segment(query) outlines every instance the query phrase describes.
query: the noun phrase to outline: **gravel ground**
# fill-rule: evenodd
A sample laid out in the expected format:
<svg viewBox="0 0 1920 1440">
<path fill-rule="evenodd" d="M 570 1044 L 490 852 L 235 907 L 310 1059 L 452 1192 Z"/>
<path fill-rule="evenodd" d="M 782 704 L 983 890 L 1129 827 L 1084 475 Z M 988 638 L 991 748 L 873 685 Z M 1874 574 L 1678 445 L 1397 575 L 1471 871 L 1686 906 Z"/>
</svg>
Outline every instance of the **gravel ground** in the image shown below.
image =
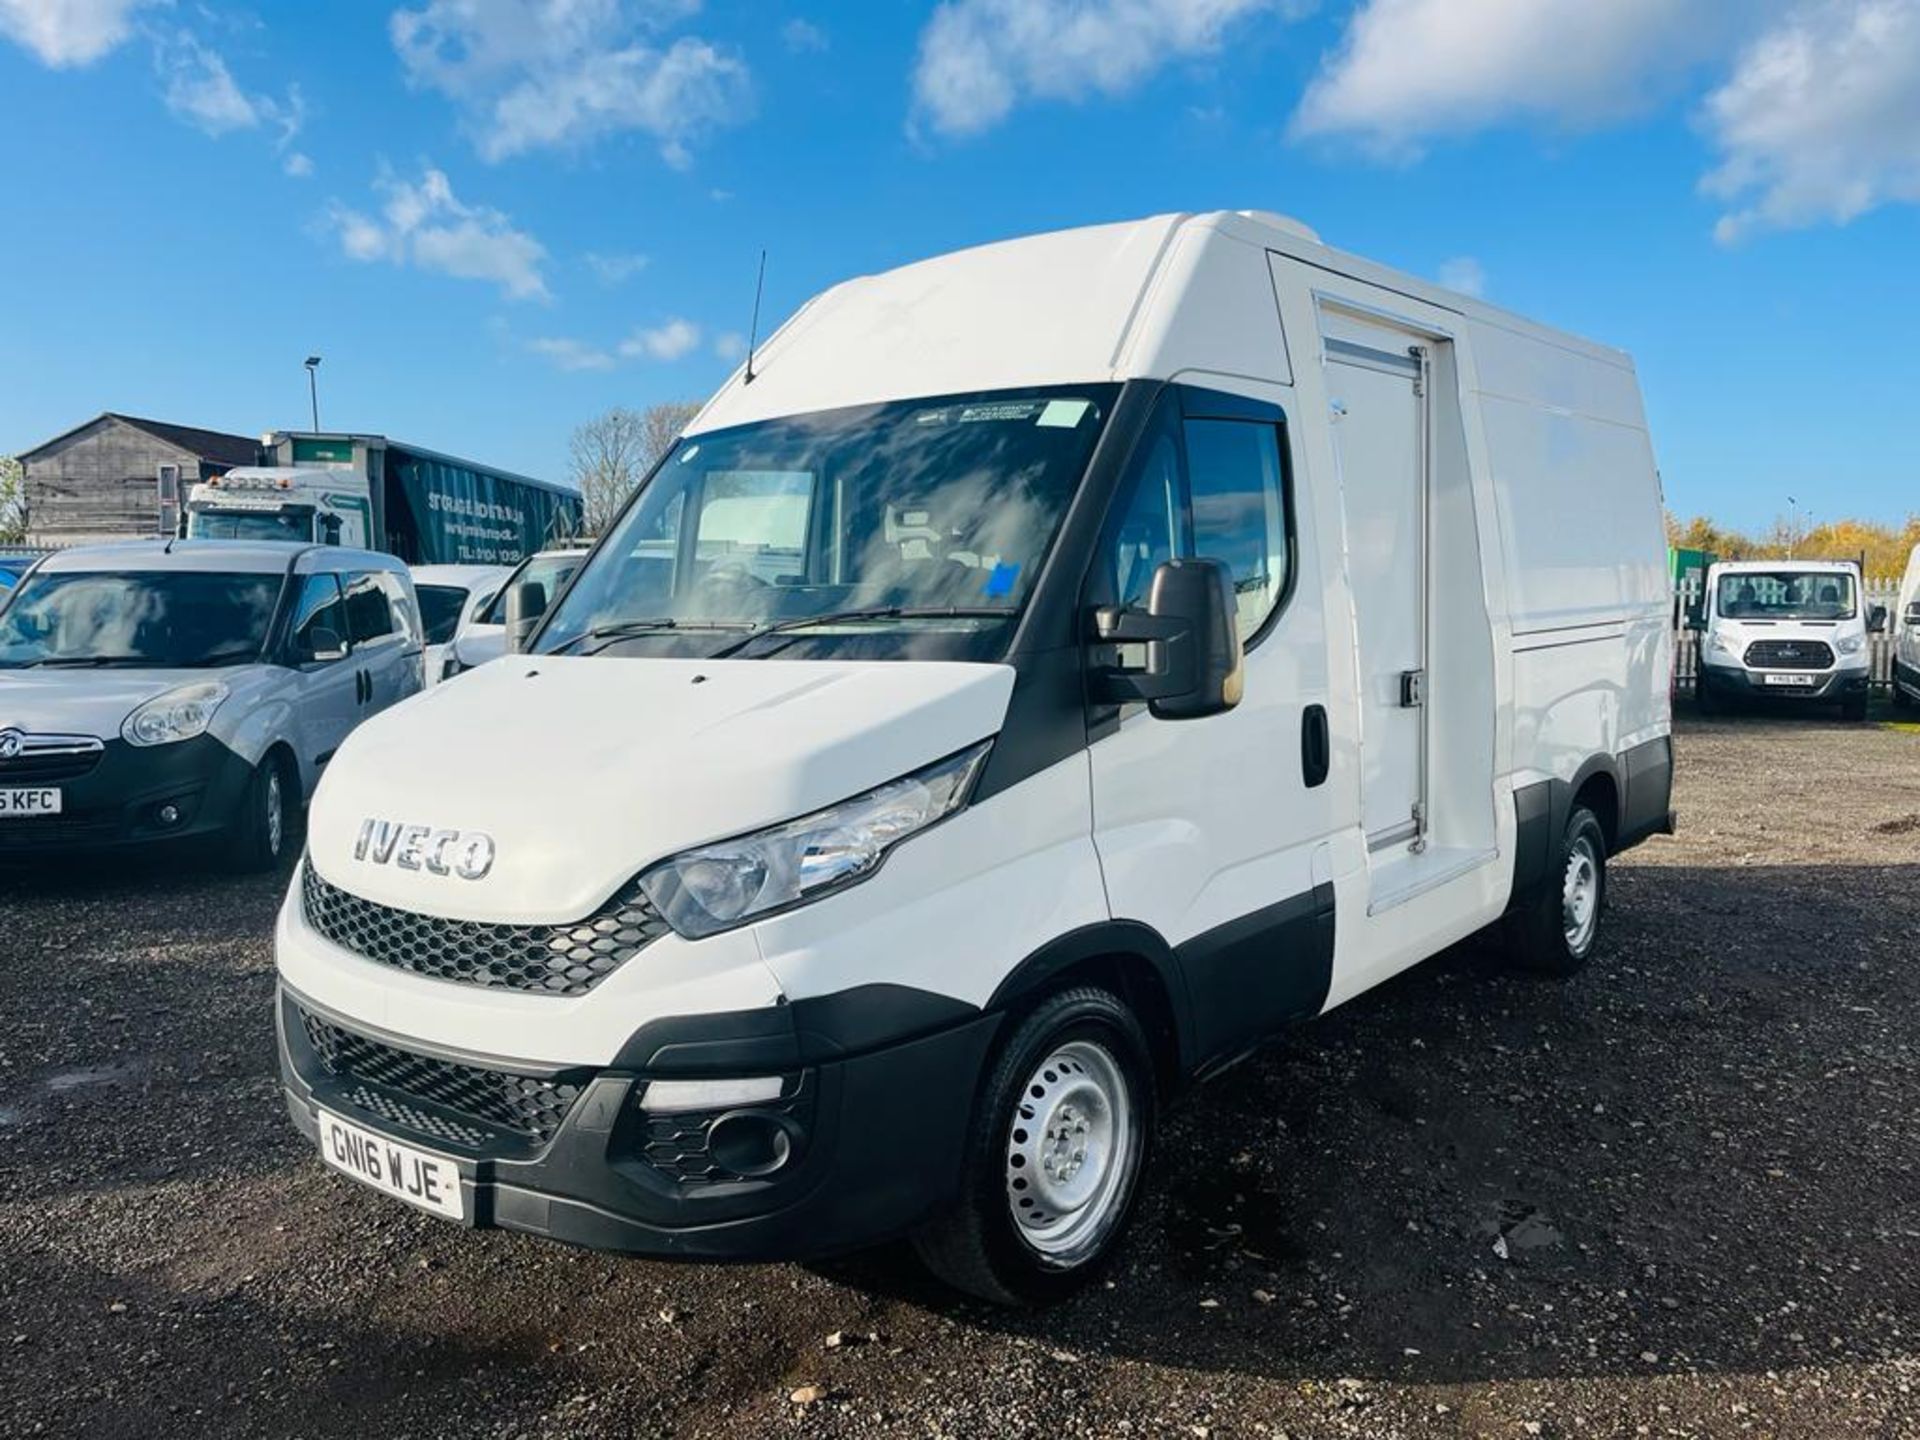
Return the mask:
<svg viewBox="0 0 1920 1440">
<path fill-rule="evenodd" d="M 0 1428 L 5 1435 L 673 1435 L 1920 1436 L 1920 1070 L 1916 1048 L 1920 735 L 1809 720 L 1686 723 L 1679 737 L 1681 837 L 1649 843 L 1617 866 L 1604 955 L 1571 984 L 1512 978 L 1484 946 L 1466 945 L 1281 1041 L 1193 1097 L 1170 1118 L 1140 1221 L 1108 1284 L 1053 1312 L 1006 1314 L 949 1299 L 892 1252 L 833 1267 L 685 1268 L 602 1256 L 423 1218 L 322 1170 L 285 1121 L 273 1077 L 269 928 L 284 878 L 239 881 L 151 866 L 87 883 L 40 874 L 0 879 Z"/>
</svg>

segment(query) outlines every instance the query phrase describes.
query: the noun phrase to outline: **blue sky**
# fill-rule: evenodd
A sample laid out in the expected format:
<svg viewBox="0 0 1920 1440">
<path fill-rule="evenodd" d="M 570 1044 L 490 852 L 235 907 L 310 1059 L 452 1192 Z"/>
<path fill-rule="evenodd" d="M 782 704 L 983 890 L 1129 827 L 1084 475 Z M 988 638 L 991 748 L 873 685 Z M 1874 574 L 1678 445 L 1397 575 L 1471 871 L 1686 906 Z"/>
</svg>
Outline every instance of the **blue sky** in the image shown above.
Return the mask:
<svg viewBox="0 0 1920 1440">
<path fill-rule="evenodd" d="M 105 408 L 244 432 L 306 424 L 305 354 L 320 352 L 323 424 L 384 433 L 542 476 L 563 478 L 568 431 L 607 406 L 704 395 L 730 370 L 748 321 L 758 249 L 768 247 L 768 323 L 834 280 L 989 238 L 1170 210 L 1266 207 L 1299 215 L 1339 247 L 1482 289 L 1492 301 L 1631 350 L 1639 364 L 1671 507 L 1764 528 L 1796 497 L 1817 516 L 1897 520 L 1920 508 L 1914 335 L 1920 331 L 1920 0 L 1198 0 L 887 0 L 472 0 L 228 6 L 213 0 L 0 0 L 0 166 L 10 201 L 0 233 L 0 453 L 25 448 Z"/>
</svg>

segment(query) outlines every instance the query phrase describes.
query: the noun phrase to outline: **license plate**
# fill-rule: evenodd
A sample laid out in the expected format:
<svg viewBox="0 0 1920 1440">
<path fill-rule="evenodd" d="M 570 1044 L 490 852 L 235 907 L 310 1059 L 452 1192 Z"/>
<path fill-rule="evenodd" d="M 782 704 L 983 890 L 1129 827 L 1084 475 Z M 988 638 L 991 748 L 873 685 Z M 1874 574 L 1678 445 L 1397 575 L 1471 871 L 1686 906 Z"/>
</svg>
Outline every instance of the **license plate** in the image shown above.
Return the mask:
<svg viewBox="0 0 1920 1440">
<path fill-rule="evenodd" d="M 384 1193 L 422 1209 L 457 1221 L 465 1218 L 457 1165 L 451 1159 L 411 1148 L 321 1110 L 317 1112 L 321 1154 L 328 1165 Z"/>
<path fill-rule="evenodd" d="M 1819 677 L 1809 674 L 1777 673 L 1766 673 L 1763 677 L 1763 683 L 1770 686 L 1803 687 L 1811 687 L 1817 684 Z"/>
<path fill-rule="evenodd" d="M 0 788 L 0 817 L 14 818 L 61 813 L 63 797 L 60 788 Z"/>
</svg>

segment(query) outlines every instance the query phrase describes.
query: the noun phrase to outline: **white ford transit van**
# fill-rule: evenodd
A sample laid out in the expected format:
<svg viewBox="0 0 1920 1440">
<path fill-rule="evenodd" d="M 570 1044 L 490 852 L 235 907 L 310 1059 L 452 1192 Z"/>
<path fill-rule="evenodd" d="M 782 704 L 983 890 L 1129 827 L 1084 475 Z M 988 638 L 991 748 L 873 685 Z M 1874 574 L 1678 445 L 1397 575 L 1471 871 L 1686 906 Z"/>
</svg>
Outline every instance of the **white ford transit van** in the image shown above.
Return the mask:
<svg viewBox="0 0 1920 1440">
<path fill-rule="evenodd" d="M 805 1257 L 908 1234 L 941 1276 L 996 1301 L 1046 1300 L 1084 1281 L 1123 1233 L 1164 1104 L 1259 1043 L 1503 918 L 1521 963 L 1563 975 L 1587 960 L 1603 920 L 1608 857 L 1670 825 L 1670 605 L 1659 490 L 1633 369 L 1626 357 L 1330 249 L 1279 217 L 1229 213 L 1156 218 L 989 245 L 838 286 L 809 303 L 711 400 L 559 594 L 526 652 L 513 654 L 364 727 L 345 747 L 314 804 L 307 856 L 277 924 L 282 1071 L 291 1115 L 332 1167 L 445 1218 L 665 1257 Z"/>
<path fill-rule="evenodd" d="M 1701 633 L 1696 694 L 1702 709 L 1711 710 L 1718 702 L 1761 697 L 1837 705 L 1848 720 L 1866 719 L 1870 688 L 1870 634 L 1880 632 L 1887 620 L 1882 607 L 1864 602 L 1858 566 L 1852 562 L 1788 561 L 1719 562 L 1709 567 L 1697 625 Z"/>
</svg>

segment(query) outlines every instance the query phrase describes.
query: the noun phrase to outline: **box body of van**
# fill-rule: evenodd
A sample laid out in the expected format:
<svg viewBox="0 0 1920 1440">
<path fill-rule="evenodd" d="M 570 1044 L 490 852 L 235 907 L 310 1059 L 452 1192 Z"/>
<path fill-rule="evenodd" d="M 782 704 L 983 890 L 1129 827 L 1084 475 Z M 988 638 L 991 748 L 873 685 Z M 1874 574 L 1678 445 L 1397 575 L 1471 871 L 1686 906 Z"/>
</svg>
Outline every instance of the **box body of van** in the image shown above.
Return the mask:
<svg viewBox="0 0 1920 1440">
<path fill-rule="evenodd" d="M 1091 1274 L 1124 1225 L 1160 1103 L 1289 1024 L 1329 1009 L 1489 924 L 1504 923 L 1528 963 L 1570 972 L 1595 945 L 1608 855 L 1670 827 L 1670 605 L 1660 495 L 1633 368 L 1625 357 L 1333 250 L 1278 216 L 1225 212 L 1098 227 L 986 246 L 838 286 L 801 309 L 709 403 L 558 596 L 531 645 L 357 734 L 315 802 L 308 853 L 277 924 L 283 1076 L 291 1115 L 337 1169 L 446 1217 L 656 1255 L 735 1258 L 824 1254 L 907 1233 L 948 1279 L 994 1299 L 1047 1298 Z"/>
<path fill-rule="evenodd" d="M 1696 692 L 1703 707 L 1726 701 L 1763 698 L 1837 706 L 1851 719 L 1865 719 L 1871 684 L 1869 634 L 1884 624 L 1884 616 L 1865 600 L 1858 566 L 1852 562 L 1778 561 L 1717 562 L 1709 568 L 1696 622 L 1701 634 Z"/>
</svg>

